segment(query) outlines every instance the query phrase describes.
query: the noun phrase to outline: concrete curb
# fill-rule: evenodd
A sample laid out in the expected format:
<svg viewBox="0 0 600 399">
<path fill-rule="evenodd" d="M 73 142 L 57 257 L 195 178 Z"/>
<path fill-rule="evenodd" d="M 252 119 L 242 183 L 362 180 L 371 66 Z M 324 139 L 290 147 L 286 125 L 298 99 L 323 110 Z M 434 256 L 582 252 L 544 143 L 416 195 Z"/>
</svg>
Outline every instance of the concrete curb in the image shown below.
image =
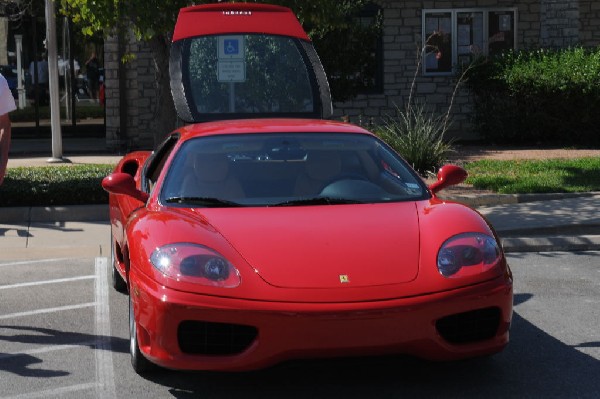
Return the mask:
<svg viewBox="0 0 600 399">
<path fill-rule="evenodd" d="M 440 198 L 451 201 L 459 202 L 472 207 L 488 206 L 505 205 L 532 202 L 556 200 L 561 199 L 590 197 L 600 195 L 600 192 L 563 193 L 524 194 L 462 194 L 454 195 L 451 193 L 441 193 Z"/>
<path fill-rule="evenodd" d="M 591 251 L 596 251 L 600 250 L 600 236 L 596 235 L 583 235 L 581 236 L 523 237 L 519 237 L 501 238 L 503 248 L 506 253 L 529 252 L 568 252 Z"/>
<path fill-rule="evenodd" d="M 107 203 L 98 205 L 84 205 L 62 206 L 30 207 L 18 207 L 0 208 L 0 224 L 20 224 L 43 223 L 80 222 L 108 221 L 109 217 L 109 211 Z"/>
</svg>

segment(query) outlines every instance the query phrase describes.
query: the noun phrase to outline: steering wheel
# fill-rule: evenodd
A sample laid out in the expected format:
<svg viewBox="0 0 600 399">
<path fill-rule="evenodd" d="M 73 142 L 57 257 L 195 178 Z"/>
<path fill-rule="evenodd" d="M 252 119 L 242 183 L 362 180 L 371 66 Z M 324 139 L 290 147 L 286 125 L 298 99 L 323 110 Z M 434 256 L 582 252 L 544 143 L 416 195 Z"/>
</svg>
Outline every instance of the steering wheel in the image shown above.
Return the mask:
<svg viewBox="0 0 600 399">
<path fill-rule="evenodd" d="M 366 181 L 370 181 L 367 177 L 362 174 L 358 173 L 342 173 L 329 180 L 323 187 L 326 187 L 336 182 L 346 180 L 355 180 Z"/>
<path fill-rule="evenodd" d="M 347 196 L 349 192 L 355 191 L 357 185 L 362 186 L 368 183 L 373 184 L 367 177 L 362 174 L 356 173 L 342 173 L 329 180 L 327 183 L 322 186 L 321 195 L 336 196 Z"/>
</svg>

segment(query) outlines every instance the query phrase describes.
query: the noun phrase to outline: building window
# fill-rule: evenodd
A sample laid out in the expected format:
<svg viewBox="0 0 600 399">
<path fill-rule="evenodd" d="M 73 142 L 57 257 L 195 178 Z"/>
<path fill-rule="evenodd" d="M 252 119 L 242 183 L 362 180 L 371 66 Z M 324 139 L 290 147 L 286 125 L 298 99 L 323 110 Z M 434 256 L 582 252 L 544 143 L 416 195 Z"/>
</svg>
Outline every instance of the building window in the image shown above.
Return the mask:
<svg viewBox="0 0 600 399">
<path fill-rule="evenodd" d="M 361 76 L 359 87 L 359 93 L 364 94 L 374 94 L 383 92 L 383 43 L 381 27 L 381 8 L 377 5 L 373 3 L 367 3 L 363 8 L 358 16 L 358 20 L 363 29 L 363 36 L 367 38 L 363 44 L 368 49 L 362 62 L 358 75 Z"/>
<path fill-rule="evenodd" d="M 376 3 L 368 2 L 356 14 L 349 17 L 347 26 L 328 32 L 325 36 L 313 38 L 314 43 L 328 76 L 331 91 L 335 101 L 345 101 L 353 98 L 360 94 L 375 94 L 383 92 L 383 50 L 382 27 L 382 10 Z"/>
<path fill-rule="evenodd" d="M 428 75 L 447 75 L 452 74 L 456 66 L 470 63 L 474 57 L 482 55 L 494 55 L 508 49 L 516 49 L 517 19 L 517 8 L 507 9 L 465 9 L 423 10 L 422 34 L 425 45 L 423 53 L 423 74 Z"/>
</svg>

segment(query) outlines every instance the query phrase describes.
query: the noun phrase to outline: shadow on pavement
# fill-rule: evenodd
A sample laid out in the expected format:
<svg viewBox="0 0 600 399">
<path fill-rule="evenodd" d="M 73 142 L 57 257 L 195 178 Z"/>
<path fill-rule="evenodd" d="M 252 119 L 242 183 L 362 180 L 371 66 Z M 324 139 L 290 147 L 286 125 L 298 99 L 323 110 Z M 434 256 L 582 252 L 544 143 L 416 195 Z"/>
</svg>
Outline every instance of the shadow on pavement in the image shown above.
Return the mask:
<svg viewBox="0 0 600 399">
<path fill-rule="evenodd" d="M 103 337 L 88 334 L 56 330 L 54 329 L 20 326 L 0 325 L 0 340 L 13 343 L 19 343 L 52 346 L 68 345 L 73 346 L 82 346 L 99 349 L 97 344 Z M 0 353 L 0 371 L 10 372 L 21 376 L 42 378 L 59 377 L 71 374 L 65 371 L 44 369 L 39 367 L 39 363 L 43 365 L 43 360 L 29 354 L 25 353 L 8 354 Z M 107 337 L 112 343 L 111 348 L 113 352 L 128 352 L 128 340 L 112 337 Z M 11 331 L 22 332 L 19 334 L 10 334 Z"/>
</svg>

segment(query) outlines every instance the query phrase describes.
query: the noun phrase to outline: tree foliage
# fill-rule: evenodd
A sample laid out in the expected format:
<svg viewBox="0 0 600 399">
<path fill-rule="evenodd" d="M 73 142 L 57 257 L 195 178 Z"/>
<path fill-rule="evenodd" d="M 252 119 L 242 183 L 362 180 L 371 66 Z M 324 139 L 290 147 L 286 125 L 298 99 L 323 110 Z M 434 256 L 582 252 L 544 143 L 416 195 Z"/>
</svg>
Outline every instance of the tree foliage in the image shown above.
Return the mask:
<svg viewBox="0 0 600 399">
<path fill-rule="evenodd" d="M 217 3 L 217 1 L 159 0 L 60 0 L 61 12 L 68 16 L 85 34 L 90 35 L 100 32 L 111 34 L 122 26 L 132 29 L 138 39 L 148 42 L 153 52 L 156 69 L 159 109 L 164 110 L 156 117 L 162 119 L 156 124 L 158 129 L 162 131 L 173 129 L 176 119 L 172 102 L 169 97 L 159 94 L 170 92 L 168 84 L 168 56 L 171 37 L 180 8 L 195 4 Z M 371 0 L 265 0 L 252 2 L 269 3 L 289 7 L 294 11 L 306 31 L 313 40 L 318 52 L 322 48 L 330 52 L 339 50 L 334 46 L 326 45 L 328 38 L 340 42 L 349 37 L 342 32 L 353 32 L 353 37 L 357 38 L 361 36 L 352 17 Z M 331 76 L 349 76 L 356 71 L 348 72 L 347 67 L 353 61 L 360 63 L 362 58 L 358 55 L 364 48 L 359 44 L 346 49 L 351 58 L 341 57 L 334 53 L 325 57 L 323 62 L 326 70 Z M 337 91 L 342 94 L 336 99 L 344 99 L 350 97 L 352 90 L 336 90 L 336 81 L 332 86 L 334 99 Z M 373 36 L 368 36 L 366 40 L 371 40 Z M 159 137 L 155 136 L 155 141 L 159 141 Z M 359 84 L 355 89 L 361 89 Z"/>
<path fill-rule="evenodd" d="M 160 0 L 60 0 L 62 12 L 71 17 L 82 29 L 86 33 L 91 35 L 95 32 L 109 32 L 121 22 L 121 16 L 129 22 L 139 38 L 148 40 L 163 35 L 167 36 L 173 31 L 177 15 L 180 8 L 195 4 L 218 3 L 210 0 L 199 1 L 177 0 L 164 1 Z M 335 30 L 347 27 L 349 23 L 348 16 L 354 13 L 366 4 L 368 0 L 268 0 L 264 1 L 249 1 L 282 5 L 292 9 L 311 37 L 321 37 Z"/>
</svg>

